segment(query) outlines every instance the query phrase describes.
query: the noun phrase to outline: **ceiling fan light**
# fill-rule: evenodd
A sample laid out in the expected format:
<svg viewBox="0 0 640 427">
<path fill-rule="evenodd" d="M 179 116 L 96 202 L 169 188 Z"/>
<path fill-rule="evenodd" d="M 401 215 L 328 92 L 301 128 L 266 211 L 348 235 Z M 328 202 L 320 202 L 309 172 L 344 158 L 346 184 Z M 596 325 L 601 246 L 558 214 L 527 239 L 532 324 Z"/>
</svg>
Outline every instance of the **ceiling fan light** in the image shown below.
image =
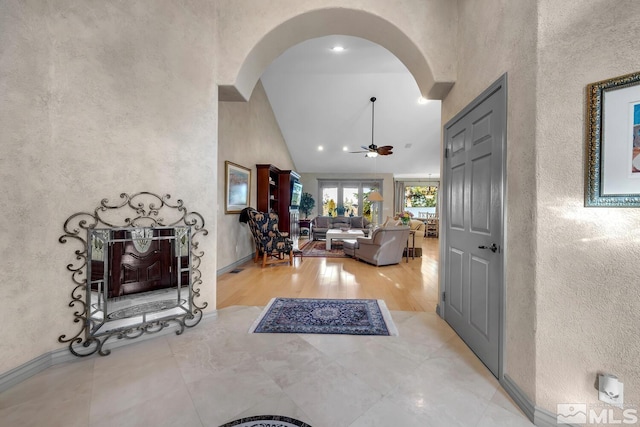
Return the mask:
<svg viewBox="0 0 640 427">
<path fill-rule="evenodd" d="M 376 152 L 369 152 L 365 154 L 365 157 L 374 158 L 378 156 L 378 153 Z"/>
</svg>

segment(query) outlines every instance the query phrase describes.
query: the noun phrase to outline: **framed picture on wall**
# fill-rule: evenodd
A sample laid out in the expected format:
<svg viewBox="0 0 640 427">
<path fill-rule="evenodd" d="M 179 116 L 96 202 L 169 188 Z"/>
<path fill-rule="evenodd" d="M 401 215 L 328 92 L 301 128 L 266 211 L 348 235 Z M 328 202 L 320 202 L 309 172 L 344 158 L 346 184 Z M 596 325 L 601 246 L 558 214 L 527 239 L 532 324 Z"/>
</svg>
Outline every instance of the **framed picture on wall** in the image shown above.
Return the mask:
<svg viewBox="0 0 640 427">
<path fill-rule="evenodd" d="M 225 214 L 232 214 L 240 213 L 243 209 L 249 206 L 250 200 L 251 170 L 229 161 L 225 161 Z"/>
<path fill-rule="evenodd" d="M 586 173 L 585 196 L 585 207 L 640 207 L 640 72 L 625 75 L 587 85 Z"/>
</svg>

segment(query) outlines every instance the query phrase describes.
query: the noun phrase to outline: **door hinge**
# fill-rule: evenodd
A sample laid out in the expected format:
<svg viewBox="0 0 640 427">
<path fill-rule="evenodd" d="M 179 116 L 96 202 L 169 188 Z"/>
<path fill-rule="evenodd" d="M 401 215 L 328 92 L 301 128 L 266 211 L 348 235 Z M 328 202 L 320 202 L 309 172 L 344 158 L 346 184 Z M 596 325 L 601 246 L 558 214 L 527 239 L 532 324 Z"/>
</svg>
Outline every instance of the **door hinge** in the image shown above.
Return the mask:
<svg viewBox="0 0 640 427">
<path fill-rule="evenodd" d="M 449 157 L 450 149 L 448 148 L 445 149 L 444 157 L 447 158 Z"/>
<path fill-rule="evenodd" d="M 446 292 L 443 292 L 442 295 L 442 301 L 445 302 L 446 300 Z"/>
</svg>

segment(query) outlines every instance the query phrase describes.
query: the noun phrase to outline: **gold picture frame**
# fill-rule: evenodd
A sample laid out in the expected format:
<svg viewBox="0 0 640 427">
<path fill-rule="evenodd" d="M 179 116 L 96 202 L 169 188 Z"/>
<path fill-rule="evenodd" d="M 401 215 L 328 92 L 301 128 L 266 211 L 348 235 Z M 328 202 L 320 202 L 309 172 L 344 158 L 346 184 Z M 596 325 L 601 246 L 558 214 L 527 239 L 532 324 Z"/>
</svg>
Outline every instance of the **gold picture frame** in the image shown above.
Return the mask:
<svg viewBox="0 0 640 427">
<path fill-rule="evenodd" d="M 640 71 L 625 75 L 589 84 L 587 90 L 585 205 L 587 207 L 640 207 Z"/>
<path fill-rule="evenodd" d="M 225 214 L 239 214 L 244 208 L 248 207 L 250 202 L 251 180 L 251 169 L 229 161 L 225 161 Z"/>
</svg>

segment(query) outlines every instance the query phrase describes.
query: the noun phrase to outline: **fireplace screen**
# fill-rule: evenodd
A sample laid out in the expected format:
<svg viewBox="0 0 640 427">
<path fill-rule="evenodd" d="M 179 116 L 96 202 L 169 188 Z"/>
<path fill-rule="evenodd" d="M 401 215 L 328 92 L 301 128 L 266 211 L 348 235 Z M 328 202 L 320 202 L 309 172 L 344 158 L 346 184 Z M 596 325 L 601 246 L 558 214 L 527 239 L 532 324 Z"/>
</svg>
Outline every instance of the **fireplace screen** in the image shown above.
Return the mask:
<svg viewBox="0 0 640 427">
<path fill-rule="evenodd" d="M 60 342 L 69 344 L 70 352 L 77 356 L 87 356 L 97 352 L 103 356 L 111 353 L 105 344 L 111 339 L 136 338 L 146 333 L 158 332 L 168 326 L 176 326 L 178 334 L 200 322 L 207 304 L 199 300 L 202 281 L 199 267 L 204 254 L 199 248 L 199 238 L 207 234 L 202 216 L 196 212 L 188 212 L 181 199 L 171 204 L 169 195 L 159 196 L 145 191 L 131 195 L 123 193 L 119 202 L 113 204 L 104 198 L 93 213 L 80 212 L 69 217 L 64 225 L 65 234 L 59 238 L 61 243 L 70 242 L 81 247 L 75 251 L 74 261 L 67 265 L 74 285 L 69 306 L 74 309 L 75 322 L 83 326 L 74 336 L 61 335 Z"/>
</svg>

